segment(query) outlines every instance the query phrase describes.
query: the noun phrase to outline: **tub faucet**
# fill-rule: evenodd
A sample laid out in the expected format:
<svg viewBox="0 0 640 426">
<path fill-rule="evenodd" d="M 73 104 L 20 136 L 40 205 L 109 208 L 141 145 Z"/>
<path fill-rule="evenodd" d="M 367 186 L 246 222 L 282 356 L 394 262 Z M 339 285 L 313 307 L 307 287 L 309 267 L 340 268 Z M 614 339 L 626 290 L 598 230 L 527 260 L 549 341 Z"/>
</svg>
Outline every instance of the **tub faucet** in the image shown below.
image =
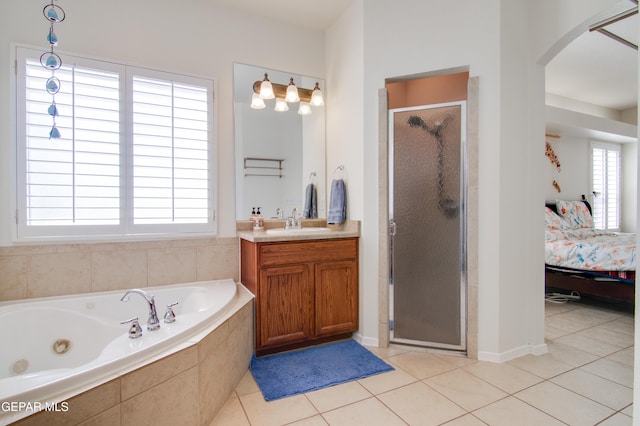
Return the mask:
<svg viewBox="0 0 640 426">
<path fill-rule="evenodd" d="M 160 328 L 160 322 L 157 315 L 155 301 L 154 296 L 149 294 L 143 290 L 139 289 L 132 289 L 127 291 L 121 299 L 121 301 L 126 302 L 128 301 L 131 293 L 139 294 L 141 296 L 145 299 L 149 306 L 149 315 L 147 325 L 147 329 L 150 331 L 156 330 Z"/>
</svg>

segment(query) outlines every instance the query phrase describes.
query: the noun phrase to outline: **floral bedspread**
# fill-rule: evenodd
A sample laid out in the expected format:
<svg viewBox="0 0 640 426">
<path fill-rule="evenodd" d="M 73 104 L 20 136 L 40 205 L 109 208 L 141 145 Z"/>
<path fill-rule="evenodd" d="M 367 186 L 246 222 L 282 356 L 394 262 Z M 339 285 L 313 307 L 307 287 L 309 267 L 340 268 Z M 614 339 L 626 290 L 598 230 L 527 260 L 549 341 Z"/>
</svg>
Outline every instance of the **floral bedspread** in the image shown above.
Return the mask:
<svg viewBox="0 0 640 426">
<path fill-rule="evenodd" d="M 636 233 L 616 233 L 586 228 L 573 229 L 555 230 L 545 229 L 545 264 L 560 266 L 577 269 L 600 271 L 636 271 Z"/>
</svg>

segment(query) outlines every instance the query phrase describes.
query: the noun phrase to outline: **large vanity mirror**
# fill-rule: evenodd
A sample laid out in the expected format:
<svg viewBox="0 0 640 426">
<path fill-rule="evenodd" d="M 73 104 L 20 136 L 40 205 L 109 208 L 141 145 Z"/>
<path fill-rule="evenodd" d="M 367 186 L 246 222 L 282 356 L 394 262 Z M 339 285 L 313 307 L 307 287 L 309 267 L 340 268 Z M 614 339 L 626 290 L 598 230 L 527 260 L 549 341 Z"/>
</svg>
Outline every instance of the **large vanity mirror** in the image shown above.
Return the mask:
<svg viewBox="0 0 640 426">
<path fill-rule="evenodd" d="M 234 63 L 234 119 L 236 166 L 236 219 L 248 220 L 253 208 L 259 207 L 265 219 L 277 218 L 279 210 L 285 218 L 291 215 L 294 208 L 302 215 L 305 203 L 305 193 L 310 182 L 315 185 L 317 196 L 317 218 L 326 218 L 325 139 L 325 107 L 311 107 L 311 115 L 298 115 L 299 103 L 288 103 L 289 111 L 275 112 L 275 99 L 265 100 L 266 107 L 262 109 L 251 109 L 251 103 L 254 82 L 263 80 L 265 72 L 272 83 L 288 85 L 291 77 L 299 88 L 313 89 L 316 82 L 324 89 L 324 80 L 255 66 Z"/>
</svg>

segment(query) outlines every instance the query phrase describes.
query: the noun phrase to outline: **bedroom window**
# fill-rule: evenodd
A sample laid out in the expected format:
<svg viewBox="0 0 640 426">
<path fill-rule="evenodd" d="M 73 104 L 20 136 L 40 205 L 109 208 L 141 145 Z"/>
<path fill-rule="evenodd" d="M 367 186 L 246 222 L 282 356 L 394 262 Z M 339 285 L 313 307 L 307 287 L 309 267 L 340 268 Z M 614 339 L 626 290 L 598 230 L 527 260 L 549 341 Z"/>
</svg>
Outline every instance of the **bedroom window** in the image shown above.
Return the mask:
<svg viewBox="0 0 640 426">
<path fill-rule="evenodd" d="M 88 236 L 115 236 L 149 234 L 215 233 L 212 130 L 213 81 L 67 55 L 63 56 L 63 67 L 55 73 L 62 83 L 55 100 L 60 114 L 56 119 L 61 139 L 48 139 L 51 117 L 46 113 L 52 97 L 44 90 L 45 82 L 51 74 L 40 65 L 40 51 L 18 47 L 17 52 L 17 132 L 17 192 L 17 238 Z"/>
<path fill-rule="evenodd" d="M 620 185 L 621 149 L 620 145 L 614 144 L 597 143 L 593 142 L 591 146 L 592 174 L 593 211 L 594 227 L 598 229 L 617 231 L 620 227 Z"/>
</svg>

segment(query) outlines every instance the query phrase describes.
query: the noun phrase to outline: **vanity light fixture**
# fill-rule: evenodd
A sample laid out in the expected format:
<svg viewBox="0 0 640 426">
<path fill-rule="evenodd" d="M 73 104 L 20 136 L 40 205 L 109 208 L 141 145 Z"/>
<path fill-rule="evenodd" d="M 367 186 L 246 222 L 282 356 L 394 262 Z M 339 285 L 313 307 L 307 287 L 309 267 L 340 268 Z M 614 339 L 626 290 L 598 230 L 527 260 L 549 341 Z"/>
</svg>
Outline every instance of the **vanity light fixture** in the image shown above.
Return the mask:
<svg viewBox="0 0 640 426">
<path fill-rule="evenodd" d="M 286 91 L 285 101 L 289 103 L 298 102 L 300 102 L 300 98 L 299 95 L 298 90 L 295 84 L 294 85 L 293 77 L 291 77 L 290 80 L 289 84 Z"/>
<path fill-rule="evenodd" d="M 258 94 L 261 99 L 281 99 L 287 102 L 305 102 L 313 106 L 324 106 L 323 96 L 318 81 L 312 90 L 295 86 L 292 76 L 288 85 L 284 85 L 270 82 L 267 72 L 265 73 L 264 80 L 253 82 L 253 93 Z M 253 107 L 258 109 L 261 107 Z M 253 97 L 252 104 L 253 106 Z"/>
</svg>

